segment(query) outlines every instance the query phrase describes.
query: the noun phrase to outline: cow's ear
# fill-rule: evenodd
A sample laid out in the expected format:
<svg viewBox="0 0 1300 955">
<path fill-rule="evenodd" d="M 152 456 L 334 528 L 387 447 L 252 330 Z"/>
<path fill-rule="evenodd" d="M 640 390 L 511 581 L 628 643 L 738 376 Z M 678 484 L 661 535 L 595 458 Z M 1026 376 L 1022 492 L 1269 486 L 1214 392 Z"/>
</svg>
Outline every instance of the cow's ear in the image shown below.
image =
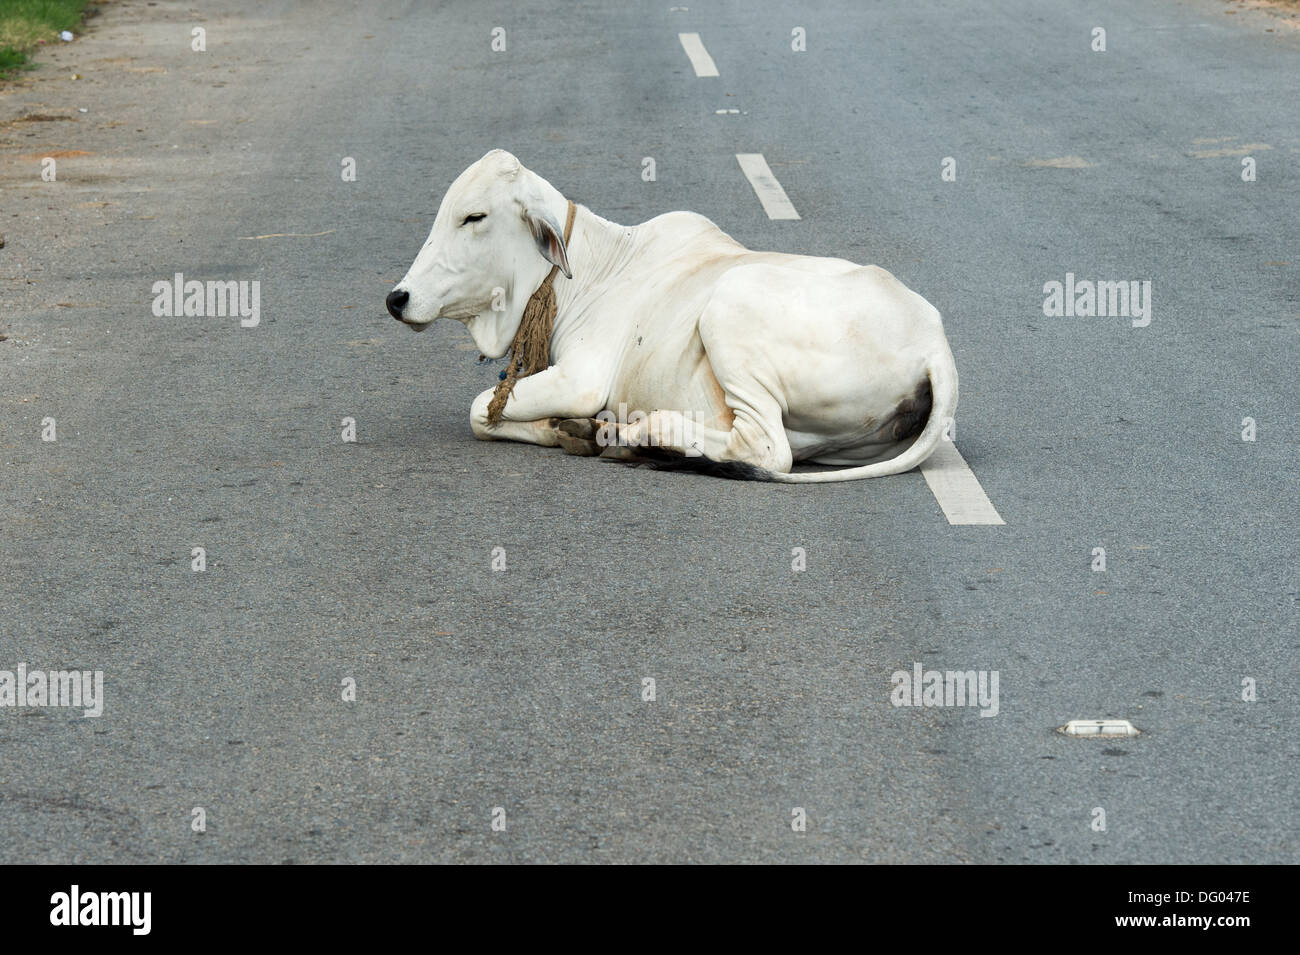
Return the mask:
<svg viewBox="0 0 1300 955">
<path fill-rule="evenodd" d="M 567 278 L 573 278 L 567 257 L 567 253 L 561 229 L 557 222 L 546 212 L 535 212 L 531 210 L 525 210 L 525 217 L 533 237 L 542 256 L 562 271 Z"/>
</svg>

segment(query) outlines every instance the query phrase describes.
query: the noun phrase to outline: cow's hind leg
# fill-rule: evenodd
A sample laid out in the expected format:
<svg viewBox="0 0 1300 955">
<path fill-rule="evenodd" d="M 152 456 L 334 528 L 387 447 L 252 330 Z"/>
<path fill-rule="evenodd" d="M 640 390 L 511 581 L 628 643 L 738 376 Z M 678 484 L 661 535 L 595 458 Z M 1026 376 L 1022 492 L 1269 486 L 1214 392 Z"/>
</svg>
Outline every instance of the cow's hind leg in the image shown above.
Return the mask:
<svg viewBox="0 0 1300 955">
<path fill-rule="evenodd" d="M 623 429 L 627 444 L 635 448 L 656 449 L 719 463 L 735 462 L 771 471 L 789 472 L 792 462 L 792 452 L 782 424 L 779 406 L 771 399 L 767 402 L 744 400 L 723 385 L 728 408 L 734 416 L 732 429 L 726 430 L 698 424 L 676 411 L 655 411 L 642 421 Z"/>
<path fill-rule="evenodd" d="M 729 387 L 723 376 L 719 375 L 728 404 L 735 416 L 722 456 L 714 459 L 721 461 L 737 461 L 770 471 L 785 473 L 790 471 L 793 461 L 792 451 L 783 424 L 781 408 L 773 397 L 755 393 L 743 398 Z"/>
<path fill-rule="evenodd" d="M 598 456 L 631 463 L 657 457 L 655 450 L 670 454 L 697 457 L 705 453 L 700 449 L 706 444 L 719 448 L 724 447 L 727 433 L 709 429 L 702 429 L 687 417 L 674 412 L 656 412 L 650 417 L 629 425 L 610 420 L 605 421 L 595 418 L 576 418 L 560 420 L 557 425 L 559 444 L 567 453 L 584 456 Z M 701 430 L 709 431 L 707 435 L 701 434 Z"/>
<path fill-rule="evenodd" d="M 707 309 L 700 322 L 700 334 L 710 368 L 722 393 L 723 401 L 733 417 L 732 428 L 700 448 L 706 457 L 717 462 L 739 462 L 769 471 L 788 473 L 793 465 L 793 453 L 784 425 L 784 409 L 775 396 L 775 383 L 764 379 L 764 370 L 768 367 L 761 354 L 755 354 L 748 335 L 731 333 L 728 328 L 727 310 L 715 302 Z"/>
<path fill-rule="evenodd" d="M 706 457 L 713 460 L 725 451 L 730 432 L 702 425 L 680 411 L 656 410 L 644 418 L 622 427 L 615 433 L 613 423 L 606 425 L 605 430 L 598 438 L 602 444 L 610 444 L 617 435 L 618 443 L 634 450 L 651 449 L 691 457 Z"/>
</svg>

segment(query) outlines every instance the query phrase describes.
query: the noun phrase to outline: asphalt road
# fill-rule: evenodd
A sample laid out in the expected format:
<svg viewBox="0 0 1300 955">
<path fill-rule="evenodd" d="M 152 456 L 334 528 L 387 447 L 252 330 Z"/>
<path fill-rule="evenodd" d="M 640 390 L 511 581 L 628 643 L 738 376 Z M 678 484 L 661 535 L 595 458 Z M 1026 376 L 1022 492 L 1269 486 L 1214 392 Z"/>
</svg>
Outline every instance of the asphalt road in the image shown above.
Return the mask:
<svg viewBox="0 0 1300 955">
<path fill-rule="evenodd" d="M 695 861 L 843 862 L 1254 863 L 1298 861 L 1296 379 L 1300 226 L 1300 22 L 1211 0 L 859 4 L 605 3 L 206 3 L 109 5 L 88 35 L 45 56 L 0 99 L 0 668 L 103 670 L 104 714 L 0 706 L 0 861 L 9 862 Z M 845 257 L 886 267 L 942 310 L 963 382 L 956 442 L 1006 525 L 950 526 L 920 473 L 833 486 L 771 486 L 636 469 L 527 446 L 475 442 L 467 424 L 471 398 L 494 379 L 457 323 L 415 337 L 385 314 L 382 299 L 422 245 L 443 190 L 465 166 L 498 145 L 604 217 L 631 224 L 675 208 L 702 212 L 747 246 Z M 187 279 L 261 282 L 260 325 L 243 329 L 237 318 L 154 316 L 152 285 L 181 272 Z M 1043 285 L 1069 274 L 1096 280 L 1151 280 L 1152 319 L 1044 316 Z M 891 673 L 924 668 L 998 671 L 999 709 L 893 707 Z M 802 218 L 768 220 L 734 155 L 762 152 Z M 1070 739 L 1054 731 L 1071 718 L 1129 718 L 1143 735 L 1124 741 Z M 677 36 L 698 31 L 721 76 L 697 78 Z M 41 157 L 62 152 L 56 182 L 41 181 Z M 189 49 L 194 26 L 206 30 L 206 53 Z M 206 548 L 206 571 L 191 571 L 192 547 Z"/>
</svg>

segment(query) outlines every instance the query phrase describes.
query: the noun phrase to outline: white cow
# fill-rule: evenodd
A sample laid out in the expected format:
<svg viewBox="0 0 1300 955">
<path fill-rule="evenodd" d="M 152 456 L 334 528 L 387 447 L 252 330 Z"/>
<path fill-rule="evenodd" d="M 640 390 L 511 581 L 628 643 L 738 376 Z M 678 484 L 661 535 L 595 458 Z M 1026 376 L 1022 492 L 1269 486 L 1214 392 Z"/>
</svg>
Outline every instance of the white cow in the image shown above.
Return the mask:
<svg viewBox="0 0 1300 955">
<path fill-rule="evenodd" d="M 836 259 L 747 250 L 698 213 L 670 212 L 633 227 L 615 224 L 578 205 L 569 242 L 562 235 L 569 203 L 559 191 L 504 150 L 492 150 L 464 171 L 445 194 L 428 238 L 408 272 L 386 299 L 391 314 L 418 332 L 440 317 L 463 322 L 483 355 L 496 358 L 507 354 L 527 303 L 555 265 L 556 316 L 551 344 L 551 368 L 517 380 L 498 424 L 488 423 L 492 388 L 473 401 L 470 424 L 476 437 L 563 447 L 572 453 L 594 453 L 593 418 L 608 419 L 622 405 L 646 416 L 630 415 L 619 442 L 673 451 L 685 465 L 726 476 L 794 483 L 841 481 L 902 473 L 929 457 L 955 412 L 958 394 L 956 370 L 938 310 L 883 269 Z M 848 466 L 828 471 L 789 473 L 795 461 Z"/>
</svg>

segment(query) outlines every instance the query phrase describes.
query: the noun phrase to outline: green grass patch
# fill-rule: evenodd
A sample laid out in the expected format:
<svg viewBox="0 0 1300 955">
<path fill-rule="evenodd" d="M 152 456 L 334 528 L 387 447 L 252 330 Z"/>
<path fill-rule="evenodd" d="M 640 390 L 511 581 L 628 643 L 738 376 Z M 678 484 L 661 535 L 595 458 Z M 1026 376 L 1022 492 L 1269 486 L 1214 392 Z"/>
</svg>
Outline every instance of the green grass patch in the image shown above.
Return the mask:
<svg viewBox="0 0 1300 955">
<path fill-rule="evenodd" d="M 59 33 L 64 30 L 78 32 L 88 0 L 0 0 L 0 76 L 26 66 L 28 55 L 42 44 L 59 43 Z"/>
</svg>

